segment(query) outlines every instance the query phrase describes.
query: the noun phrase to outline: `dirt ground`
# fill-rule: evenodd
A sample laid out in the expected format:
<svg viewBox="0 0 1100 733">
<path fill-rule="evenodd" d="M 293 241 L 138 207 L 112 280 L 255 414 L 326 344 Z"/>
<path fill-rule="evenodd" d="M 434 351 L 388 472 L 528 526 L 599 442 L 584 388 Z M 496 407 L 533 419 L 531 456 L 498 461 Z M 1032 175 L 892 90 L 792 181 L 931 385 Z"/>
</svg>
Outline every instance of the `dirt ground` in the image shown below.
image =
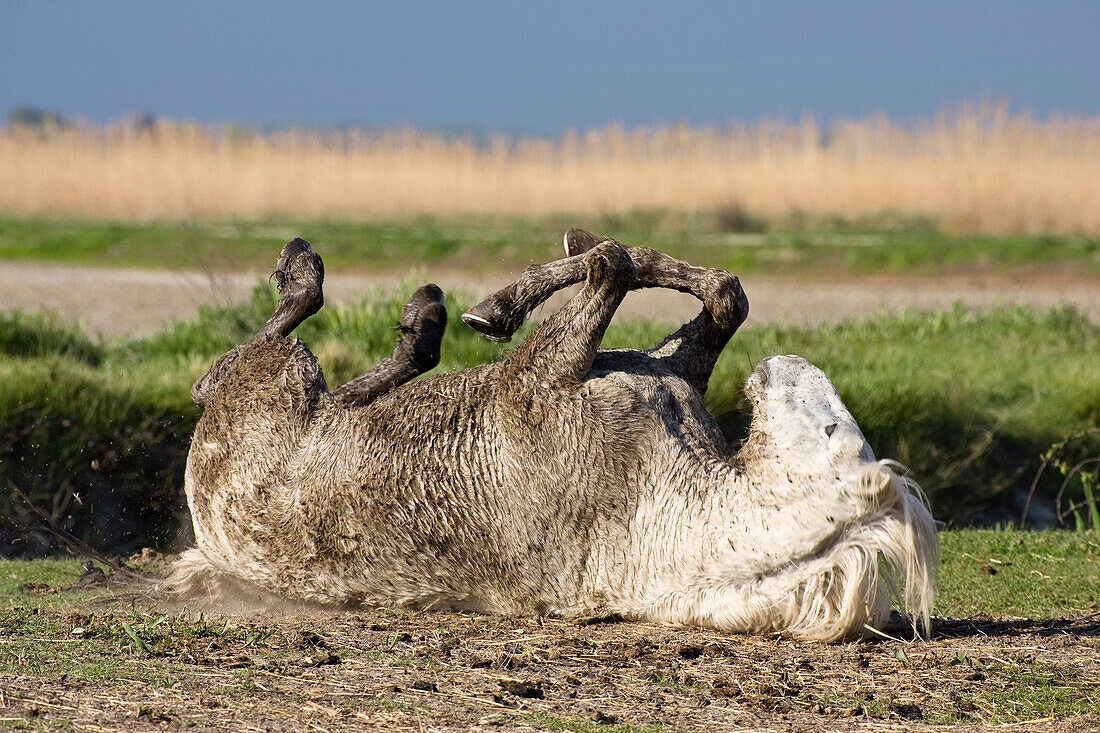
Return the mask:
<svg viewBox="0 0 1100 733">
<path fill-rule="evenodd" d="M 906 275 L 782 276 L 749 275 L 741 278 L 752 308 L 746 327 L 768 323 L 811 325 L 870 315 L 878 308 L 930 310 L 949 307 L 955 302 L 980 309 L 1004 303 L 1021 303 L 1045 309 L 1057 303 L 1073 304 L 1100 322 L 1100 280 L 1068 271 L 1046 271 L 1030 275 L 960 274 L 936 278 Z M 3 262 L 0 266 L 0 309 L 52 310 L 83 322 L 87 327 L 108 337 L 154 332 L 173 318 L 188 318 L 203 304 L 229 304 L 242 301 L 267 272 L 216 274 L 199 272 L 96 268 L 35 263 Z M 689 296 L 661 289 L 631 293 L 620 309 L 620 317 L 658 317 L 664 320 L 686 320 L 698 313 L 698 304 Z M 329 303 L 357 299 L 371 287 L 393 288 L 404 276 L 392 274 L 347 274 L 327 273 L 325 289 Z M 463 290 L 479 297 L 508 283 L 515 274 L 494 273 L 429 272 L 419 279 L 436 281 L 446 291 Z M 542 308 L 544 314 L 557 308 L 565 294 L 561 294 Z"/>
<path fill-rule="evenodd" d="M 830 645 L 721 634 L 607 620 L 587 624 L 551 619 L 506 619 L 429 611 L 418 614 L 367 612 L 273 620 L 238 620 L 234 633 L 201 632 L 138 651 L 119 644 L 122 673 L 96 680 L 62 674 L 0 675 L 0 722 L 46 730 L 68 725 L 80 730 L 156 730 L 329 731 L 358 729 L 424 731 L 461 730 L 836 730 L 843 731 L 947 729 L 1034 730 L 1096 730 L 1100 725 L 1095 700 L 1100 683 L 1100 616 L 1058 620 L 936 619 L 933 641 L 905 642 L 910 633 L 899 617 L 886 632 L 900 638 Z M 1027 688 L 1048 685 L 1052 700 L 1093 695 L 1089 714 L 1053 719 L 1045 716 Z M 67 615 L 66 623 L 88 638 L 107 635 L 109 616 Z M 80 643 L 69 635 L 57 644 Z"/>
</svg>

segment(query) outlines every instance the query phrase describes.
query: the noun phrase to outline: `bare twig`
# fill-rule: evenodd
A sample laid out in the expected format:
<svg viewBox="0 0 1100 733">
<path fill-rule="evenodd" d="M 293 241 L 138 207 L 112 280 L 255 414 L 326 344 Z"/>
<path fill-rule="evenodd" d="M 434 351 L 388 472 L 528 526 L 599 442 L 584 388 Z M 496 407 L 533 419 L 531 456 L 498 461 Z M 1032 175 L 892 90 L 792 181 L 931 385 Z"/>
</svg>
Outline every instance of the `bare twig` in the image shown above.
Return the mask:
<svg viewBox="0 0 1100 733">
<path fill-rule="evenodd" d="M 1056 505 L 1059 521 L 1062 522 L 1077 509 L 1089 506 L 1090 502 L 1086 500 L 1076 503 L 1072 505 L 1063 512 L 1061 508 L 1063 498 L 1066 490 L 1073 478 L 1080 474 L 1085 466 L 1095 463 L 1100 464 L 1100 456 L 1098 456 L 1080 461 L 1066 472 L 1065 478 L 1056 496 Z"/>
<path fill-rule="evenodd" d="M 45 529 L 61 541 L 72 554 L 96 560 L 111 569 L 113 573 L 144 578 L 154 577 L 144 572 L 130 567 L 119 561 L 112 560 L 79 538 L 67 531 L 56 522 L 52 515 L 38 506 L 10 479 L 5 479 L 8 486 L 27 506 L 45 522 Z"/>
<path fill-rule="evenodd" d="M 1019 528 L 1024 529 L 1026 525 L 1026 518 L 1034 495 L 1041 477 L 1057 452 L 1063 448 L 1070 442 L 1088 435 L 1100 433 L 1100 427 L 1093 427 L 1072 434 L 1052 446 L 1044 454 L 1039 468 L 1036 473 L 1028 492 L 1021 516 Z"/>
</svg>

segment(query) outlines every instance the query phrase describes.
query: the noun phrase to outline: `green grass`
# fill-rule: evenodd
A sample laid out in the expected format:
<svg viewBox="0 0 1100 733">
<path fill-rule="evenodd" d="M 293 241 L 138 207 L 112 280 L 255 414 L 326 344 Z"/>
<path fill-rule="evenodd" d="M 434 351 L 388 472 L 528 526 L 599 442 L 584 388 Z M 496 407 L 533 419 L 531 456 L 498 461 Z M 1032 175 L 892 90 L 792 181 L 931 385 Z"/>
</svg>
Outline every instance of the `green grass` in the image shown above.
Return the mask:
<svg viewBox="0 0 1100 733">
<path fill-rule="evenodd" d="M 1023 532 L 998 529 L 947 531 L 941 533 L 941 578 L 936 610 L 940 615 L 965 618 L 977 615 L 1011 616 L 1031 618 L 1051 618 L 1066 614 L 1088 614 L 1100 611 L 1100 535 L 1066 531 L 1039 531 Z"/>
<path fill-rule="evenodd" d="M 671 729 L 667 726 L 654 724 L 641 726 L 607 723 L 563 717 L 542 713 L 529 715 L 524 718 L 535 723 L 540 729 L 554 731 L 570 731 L 574 733 L 658 733 Z"/>
<path fill-rule="evenodd" d="M 194 646 L 234 642 L 246 650 L 256 650 L 273 659 L 284 655 L 280 639 L 273 639 L 274 630 L 183 612 L 171 614 L 148 610 L 123 610 L 118 603 L 106 612 L 88 604 L 104 594 L 99 590 L 70 590 L 81 574 L 81 563 L 78 559 L 0 560 L 0 638 L 8 640 L 0 645 L 0 674 L 65 674 L 88 681 L 109 680 L 122 675 L 162 688 L 174 684 L 170 669 L 161 666 L 134 664 L 134 660 L 185 656 Z"/>
<path fill-rule="evenodd" d="M 331 271 L 365 269 L 407 272 L 411 263 L 468 270 L 514 270 L 526 264 L 556 256 L 564 229 L 580 225 L 630 244 L 647 244 L 700 265 L 720 267 L 736 272 L 917 272 L 927 274 L 962 268 L 1013 270 L 1056 264 L 1100 273 L 1100 239 L 1070 236 L 959 236 L 940 233 L 929 223 L 880 219 L 857 227 L 831 220 L 829 231 L 807 230 L 799 221 L 782 221 L 747 228 L 716 211 L 687 214 L 664 211 L 638 211 L 601 217 L 556 216 L 533 219 L 466 216 L 443 219 L 419 217 L 372 223 L 276 221 L 266 222 L 235 221 L 137 224 L 46 219 L 0 219 L 0 259 L 34 260 L 92 265 L 225 270 L 270 268 L 272 247 L 295 236 L 303 236 L 322 252 Z"/>
<path fill-rule="evenodd" d="M 815 328 L 757 328 L 736 335 L 718 362 L 706 403 L 734 444 L 745 434 L 749 414 L 741 386 L 750 369 L 765 356 L 781 353 L 802 354 L 831 377 L 879 456 L 905 463 L 928 493 L 937 517 L 956 523 L 1013 519 L 1038 467 L 1040 453 L 1063 436 L 1100 423 L 1100 329 L 1074 310 L 1057 309 L 1042 313 L 1019 307 L 978 314 L 959 308 L 944 312 L 902 314 Z M 0 319 L 0 553 L 30 555 L 51 544 L 48 534 L 11 487 L 17 487 L 57 522 L 90 543 L 122 552 L 174 542 L 188 439 L 199 413 L 189 398 L 190 387 L 216 357 L 250 336 L 272 310 L 275 294 L 264 285 L 245 305 L 229 308 L 208 308 L 149 337 L 106 343 L 91 339 L 74 327 L 55 320 L 11 312 Z M 402 300 L 374 293 L 359 303 L 325 308 L 297 332 L 318 356 L 330 385 L 338 385 L 378 362 L 392 348 Z M 503 350 L 452 319 L 443 344 L 442 370 L 456 370 L 502 357 Z M 604 345 L 646 348 L 659 342 L 672 326 L 637 321 L 611 327 Z M 1037 517 L 1059 486 L 1060 476 L 1049 470 L 1038 488 Z M 1084 456 L 1098 454 L 1096 435 L 1073 448 Z M 448 297 L 452 315 L 466 307 L 461 293 Z"/>
</svg>

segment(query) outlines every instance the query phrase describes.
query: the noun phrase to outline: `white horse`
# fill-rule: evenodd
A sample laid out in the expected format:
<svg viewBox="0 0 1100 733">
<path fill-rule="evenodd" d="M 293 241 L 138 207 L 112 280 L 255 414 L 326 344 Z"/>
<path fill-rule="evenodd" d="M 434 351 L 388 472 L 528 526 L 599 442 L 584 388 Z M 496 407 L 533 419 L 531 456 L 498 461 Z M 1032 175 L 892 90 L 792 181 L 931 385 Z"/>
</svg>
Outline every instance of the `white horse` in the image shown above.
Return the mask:
<svg viewBox="0 0 1100 733">
<path fill-rule="evenodd" d="M 463 315 L 467 323 L 491 338 L 506 341 L 534 307 L 565 285 L 583 281 L 584 288 L 499 363 L 407 382 L 436 363 L 445 316 L 441 294 L 431 285 L 419 290 L 407 307 L 395 356 L 351 383 L 329 393 L 317 361 L 289 332 L 320 306 L 323 269 L 318 256 L 300 239 L 286 245 L 277 274 L 284 295 L 271 321 L 253 340 L 224 356 L 196 386 L 195 396 L 204 406 L 188 459 L 186 485 L 198 546 L 180 557 L 170 581 L 176 593 L 225 597 L 246 591 L 326 604 L 427 606 L 506 614 L 607 615 L 738 632 L 783 634 L 800 639 L 837 640 L 863 634 L 886 623 L 895 574 L 904 580 L 906 608 L 928 625 L 938 551 L 936 528 L 916 486 L 886 461 L 877 461 L 827 376 L 800 357 L 774 357 L 761 362 L 745 385 L 754 411 L 749 439 L 734 458 L 701 399 L 721 349 L 747 315 L 748 303 L 737 279 L 722 271 L 694 267 L 650 249 L 631 248 L 572 229 L 566 238 L 567 259 L 527 269 L 519 280 Z M 605 330 L 627 290 L 667 286 L 697 295 L 705 306 L 699 316 L 650 351 L 597 350 Z"/>
</svg>

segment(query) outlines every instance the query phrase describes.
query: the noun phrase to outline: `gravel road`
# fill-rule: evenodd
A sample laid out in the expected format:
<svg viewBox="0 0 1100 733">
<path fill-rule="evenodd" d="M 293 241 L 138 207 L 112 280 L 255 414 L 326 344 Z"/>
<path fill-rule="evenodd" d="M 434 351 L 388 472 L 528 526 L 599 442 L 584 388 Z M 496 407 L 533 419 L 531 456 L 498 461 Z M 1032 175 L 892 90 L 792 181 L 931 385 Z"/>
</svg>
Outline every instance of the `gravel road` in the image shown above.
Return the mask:
<svg viewBox="0 0 1100 733">
<path fill-rule="evenodd" d="M 985 308 L 1004 303 L 1021 303 L 1044 309 L 1059 303 L 1073 304 L 1100 323 L 1100 278 L 1063 272 L 1022 276 L 983 275 L 935 277 L 891 275 L 799 277 L 748 275 L 741 279 L 752 306 L 748 326 L 776 323 L 811 325 L 867 316 L 879 309 L 942 309 L 957 301 L 969 307 Z M 89 329 L 110 338 L 156 331 L 174 318 L 187 318 L 203 304 L 229 304 L 243 300 L 266 272 L 215 274 L 189 271 L 99 268 L 9 261 L 0 263 L 0 309 L 51 310 L 81 322 Z M 648 290 L 630 294 L 620 309 L 620 318 L 642 317 L 682 321 L 697 314 L 699 304 L 688 296 L 669 291 Z M 356 299 L 371 287 L 395 288 L 404 276 L 391 273 L 328 274 L 324 285 L 329 303 Z M 448 271 L 429 274 L 446 291 L 464 290 L 480 297 L 510 281 L 512 275 L 505 273 L 472 273 Z M 543 307 L 543 314 L 556 307 L 566 295 L 562 293 Z"/>
</svg>

